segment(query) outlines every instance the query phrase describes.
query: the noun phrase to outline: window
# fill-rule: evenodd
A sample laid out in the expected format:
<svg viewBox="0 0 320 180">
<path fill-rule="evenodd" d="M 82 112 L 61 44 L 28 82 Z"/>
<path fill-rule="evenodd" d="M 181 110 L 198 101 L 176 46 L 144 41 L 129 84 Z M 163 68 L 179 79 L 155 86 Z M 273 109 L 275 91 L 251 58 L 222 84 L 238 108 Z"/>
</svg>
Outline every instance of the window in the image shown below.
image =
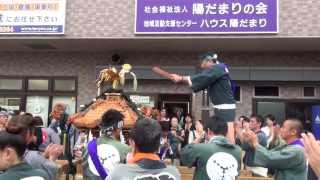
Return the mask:
<svg viewBox="0 0 320 180">
<path fill-rule="evenodd" d="M 23 80 L 21 79 L 0 79 L 0 89 L 3 90 L 22 90 L 22 84 Z"/>
<path fill-rule="evenodd" d="M 286 109 L 286 107 L 285 102 L 274 102 L 262 101 L 258 101 L 256 105 L 256 113 L 260 115 L 265 116 L 268 114 L 272 114 L 277 118 L 275 119 L 279 122 L 285 119 L 286 113 L 285 115 Z"/>
<path fill-rule="evenodd" d="M 21 99 L 19 98 L 7 98 L 7 105 L 10 106 L 19 106 L 20 104 Z"/>
<path fill-rule="evenodd" d="M 0 107 L 5 109 L 9 111 L 19 110 L 20 109 L 21 99 L 20 97 L 0 97 Z"/>
<path fill-rule="evenodd" d="M 56 79 L 54 82 L 54 90 L 57 91 L 74 91 L 76 90 L 75 85 L 76 87 L 76 81 L 74 79 L 68 80 L 61 80 Z"/>
<path fill-rule="evenodd" d="M 77 91 L 77 79 L 73 77 L 19 77 L 2 77 L 0 80 L 0 106 L 10 111 L 19 110 L 32 113 L 35 116 L 41 116 L 44 122 L 44 126 L 48 124 L 48 116 L 51 111 L 53 107 L 56 103 L 62 103 L 66 104 L 67 108 L 67 113 L 71 114 L 76 112 Z"/>
<path fill-rule="evenodd" d="M 315 88 L 313 87 L 304 87 L 303 89 L 303 93 L 305 97 L 314 97 L 315 95 Z"/>
<path fill-rule="evenodd" d="M 43 120 L 44 125 L 46 126 L 47 124 L 48 115 L 49 111 L 49 97 L 47 96 L 29 96 L 27 97 L 26 108 L 26 112 L 32 113 L 35 116 L 40 116 Z"/>
<path fill-rule="evenodd" d="M 255 86 L 255 96 L 279 96 L 279 87 L 275 86 Z"/>
<path fill-rule="evenodd" d="M 43 90 L 47 91 L 49 87 L 48 84 L 49 86 L 49 81 L 46 79 L 29 79 L 28 82 L 28 90 Z"/>
</svg>

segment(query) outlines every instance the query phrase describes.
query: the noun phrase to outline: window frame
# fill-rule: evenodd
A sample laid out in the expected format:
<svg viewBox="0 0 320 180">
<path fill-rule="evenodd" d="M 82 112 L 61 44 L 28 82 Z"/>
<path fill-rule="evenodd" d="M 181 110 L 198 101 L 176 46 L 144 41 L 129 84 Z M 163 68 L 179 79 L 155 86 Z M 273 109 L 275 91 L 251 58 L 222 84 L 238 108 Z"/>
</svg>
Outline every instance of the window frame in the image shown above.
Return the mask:
<svg viewBox="0 0 320 180">
<path fill-rule="evenodd" d="M 26 77 L 26 82 L 24 83 L 26 83 L 25 87 L 27 92 L 47 92 L 49 91 L 50 93 L 51 86 L 50 88 L 51 84 L 50 79 L 49 77 Z M 29 89 L 29 80 L 47 80 L 48 82 L 48 88 L 49 89 L 45 90 L 39 89 L 41 90 L 33 89 Z"/>
<path fill-rule="evenodd" d="M 52 81 L 52 92 L 55 93 L 78 93 L 78 78 L 70 77 L 54 77 Z M 63 90 L 55 90 L 55 80 L 74 80 L 75 82 L 75 89 L 71 91 Z"/>
<path fill-rule="evenodd" d="M 27 101 L 27 97 L 30 96 L 48 96 L 49 98 L 49 113 L 51 112 L 53 107 L 52 108 L 53 98 L 56 96 L 71 96 L 76 98 L 75 109 L 77 113 L 78 99 L 78 77 L 76 76 L 0 76 L 0 79 L 21 79 L 22 81 L 22 89 L 20 90 L 0 89 L 0 96 L 5 97 L 17 97 L 21 98 L 20 108 L 19 106 L 20 111 L 26 111 Z M 61 80 L 75 80 L 75 90 L 73 91 L 54 91 L 54 82 L 56 79 Z M 47 79 L 48 81 L 48 90 L 29 90 L 28 87 L 28 80 L 31 79 Z"/>
<path fill-rule="evenodd" d="M 236 87 L 239 87 L 239 101 L 235 99 L 235 96 L 234 98 L 236 102 L 237 103 L 241 103 L 242 101 L 242 86 L 240 85 Z"/>
<path fill-rule="evenodd" d="M 302 94 L 303 98 L 316 98 L 317 96 L 316 91 L 316 87 L 314 86 L 303 86 L 302 89 Z M 305 88 L 313 88 L 313 91 L 314 95 L 312 96 L 305 96 Z"/>
<path fill-rule="evenodd" d="M 4 76 L 0 75 L 0 79 L 11 79 L 18 80 L 22 80 L 22 82 L 21 89 L 0 89 L 0 92 L 10 91 L 15 92 L 21 92 L 25 90 L 26 83 L 25 81 L 25 77 L 19 76 Z"/>
<path fill-rule="evenodd" d="M 279 98 L 280 96 L 280 86 L 278 85 L 254 85 L 253 88 L 253 97 L 257 97 L 262 98 L 260 97 L 264 98 L 262 97 L 271 98 Z M 278 91 L 278 95 L 277 96 L 271 95 L 256 95 L 256 87 L 277 87 Z"/>
</svg>

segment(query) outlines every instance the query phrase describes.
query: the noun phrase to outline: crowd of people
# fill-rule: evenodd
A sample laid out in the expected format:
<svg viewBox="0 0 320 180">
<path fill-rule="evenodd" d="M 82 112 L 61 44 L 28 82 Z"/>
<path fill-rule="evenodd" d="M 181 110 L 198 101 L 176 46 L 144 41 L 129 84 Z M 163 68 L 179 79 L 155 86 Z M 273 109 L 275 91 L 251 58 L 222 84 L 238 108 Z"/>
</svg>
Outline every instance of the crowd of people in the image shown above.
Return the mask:
<svg viewBox="0 0 320 180">
<path fill-rule="evenodd" d="M 193 143 L 201 143 L 205 141 L 205 133 L 202 120 L 194 120 L 190 114 L 186 114 L 185 116 L 181 115 L 179 116 L 180 113 L 175 113 L 174 115 L 168 116 L 166 108 L 160 110 L 156 109 L 146 106 L 142 107 L 142 113 L 148 118 L 156 120 L 160 125 L 162 129 L 162 134 L 159 152 L 161 159 L 170 158 L 172 162 L 177 161 L 179 164 L 179 157 L 181 149 L 187 145 Z"/>
<path fill-rule="evenodd" d="M 195 119 L 189 114 L 178 114 L 168 116 L 166 109 L 157 110 L 150 107 L 141 107 L 142 114 L 134 124 L 126 140 L 123 135 L 124 124 L 124 116 L 121 112 L 114 109 L 106 109 L 101 118 L 100 125 L 89 131 L 79 130 L 72 125 L 72 118 L 65 111 L 65 107 L 62 103 L 55 105 L 49 119 L 49 127 L 43 127 L 42 117 L 34 117 L 31 113 L 16 112 L 9 115 L 5 112 L 0 112 L 0 176 L 0 180 L 37 179 L 37 180 L 46 179 L 53 180 L 58 178 L 58 166 L 55 161 L 59 159 L 68 160 L 69 164 L 68 173 L 74 173 L 73 158 L 82 159 L 83 179 L 132 180 L 145 180 L 149 179 L 168 180 L 178 180 L 182 179 L 177 166 L 196 167 L 193 176 L 193 180 L 231 180 L 239 176 L 242 169 L 250 170 L 253 176 L 274 177 L 275 180 L 305 180 L 313 174 L 315 179 L 320 178 L 320 144 L 310 132 L 306 133 L 300 120 L 295 118 L 277 119 L 271 114 L 264 117 L 254 114 L 249 117 L 241 116 L 236 120 L 235 114 L 236 106 L 232 91 L 232 83 L 227 66 L 217 60 L 217 54 L 207 53 L 201 57 L 200 67 L 205 71 L 193 76 L 184 76 L 168 73 L 156 67 L 156 71 L 176 83 L 183 83 L 189 85 L 194 92 L 207 89 L 210 100 L 213 104 L 212 109 L 215 116 L 201 120 Z"/>
<path fill-rule="evenodd" d="M 227 137 L 228 124 L 217 115 L 203 121 L 194 119 L 191 115 L 168 117 L 165 108 L 160 111 L 146 107 L 142 110 L 144 117 L 139 119 L 131 130 L 128 144 L 121 140 L 124 117 L 122 113 L 112 109 L 107 111 L 103 116 L 97 133 L 93 130 L 90 135 L 73 127 L 68 121 L 63 122 L 65 118 L 63 104 L 58 104 L 51 115 L 51 122 L 48 128 L 44 127 L 41 118 L 28 113 L 18 113 L 9 115 L 5 112 L 0 112 L 0 168 L 1 172 L 0 179 L 19 179 L 30 177 L 41 179 L 57 179 L 58 165 L 54 162 L 58 159 L 66 159 L 66 144 L 62 142 L 64 131 L 70 135 L 69 139 L 74 139 L 73 143 L 67 143 L 73 153 L 67 155 L 82 159 L 83 175 L 84 179 L 112 179 L 116 180 L 157 178 L 163 180 L 180 180 L 181 176 L 176 166 L 182 166 L 195 167 L 194 180 L 217 179 L 233 179 L 239 175 L 241 169 L 246 169 L 252 172 L 254 176 L 273 177 L 278 180 L 300 180 L 307 179 L 307 174 L 311 172 L 320 178 L 320 145 L 311 133 L 304 133 L 302 124 L 298 119 L 290 118 L 283 121 L 281 126 L 272 114 L 265 117 L 259 115 L 241 116 L 234 124 L 236 142 L 232 143 Z"/>
<path fill-rule="evenodd" d="M 1 112 L 0 117 L 1 121 L 0 150 L 0 164 L 3 165 L 0 169 L 3 173 L 0 175 L 0 179 L 22 179 L 26 177 L 31 177 L 41 179 L 56 179 L 59 166 L 54 162 L 63 154 L 63 148 L 60 142 L 60 138 L 58 133 L 54 132 L 49 128 L 42 127 L 41 124 L 43 124 L 41 117 L 34 117 L 29 113 L 18 113 L 9 115 L 5 112 Z"/>
</svg>

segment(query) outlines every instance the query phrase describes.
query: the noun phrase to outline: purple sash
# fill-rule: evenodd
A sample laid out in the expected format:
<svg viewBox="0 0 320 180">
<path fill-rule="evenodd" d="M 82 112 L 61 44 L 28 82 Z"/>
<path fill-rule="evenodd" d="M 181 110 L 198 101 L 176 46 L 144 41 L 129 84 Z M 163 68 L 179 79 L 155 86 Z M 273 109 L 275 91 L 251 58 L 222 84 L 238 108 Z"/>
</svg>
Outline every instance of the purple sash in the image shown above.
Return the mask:
<svg viewBox="0 0 320 180">
<path fill-rule="evenodd" d="M 100 161 L 97 153 L 97 141 L 98 140 L 94 139 L 88 143 L 88 152 L 95 167 L 100 176 L 101 179 L 104 180 L 105 180 L 105 179 L 108 175 L 106 171 Z"/>
<path fill-rule="evenodd" d="M 160 155 L 161 160 L 164 160 L 167 154 L 168 150 L 168 148 L 160 148 L 159 157 Z"/>
<path fill-rule="evenodd" d="M 296 139 L 296 140 L 290 143 L 289 145 L 297 145 L 304 148 L 304 145 L 300 139 Z"/>
</svg>

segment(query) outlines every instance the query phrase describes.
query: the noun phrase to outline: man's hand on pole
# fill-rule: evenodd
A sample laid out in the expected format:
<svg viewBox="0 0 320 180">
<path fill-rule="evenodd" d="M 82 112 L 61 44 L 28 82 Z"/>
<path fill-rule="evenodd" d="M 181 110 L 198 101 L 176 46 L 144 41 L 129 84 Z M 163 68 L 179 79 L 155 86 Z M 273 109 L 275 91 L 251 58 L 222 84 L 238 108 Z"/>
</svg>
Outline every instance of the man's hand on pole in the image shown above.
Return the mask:
<svg viewBox="0 0 320 180">
<path fill-rule="evenodd" d="M 190 87 L 192 84 L 192 83 L 189 76 L 183 76 L 176 74 L 172 74 L 166 71 L 159 67 L 156 66 L 152 68 L 152 71 L 159 75 L 176 83 L 185 83 L 189 85 Z"/>
<path fill-rule="evenodd" d="M 183 76 L 181 76 L 177 74 L 171 74 L 171 78 L 170 78 L 173 82 L 178 83 L 182 82 L 183 80 Z"/>
</svg>

